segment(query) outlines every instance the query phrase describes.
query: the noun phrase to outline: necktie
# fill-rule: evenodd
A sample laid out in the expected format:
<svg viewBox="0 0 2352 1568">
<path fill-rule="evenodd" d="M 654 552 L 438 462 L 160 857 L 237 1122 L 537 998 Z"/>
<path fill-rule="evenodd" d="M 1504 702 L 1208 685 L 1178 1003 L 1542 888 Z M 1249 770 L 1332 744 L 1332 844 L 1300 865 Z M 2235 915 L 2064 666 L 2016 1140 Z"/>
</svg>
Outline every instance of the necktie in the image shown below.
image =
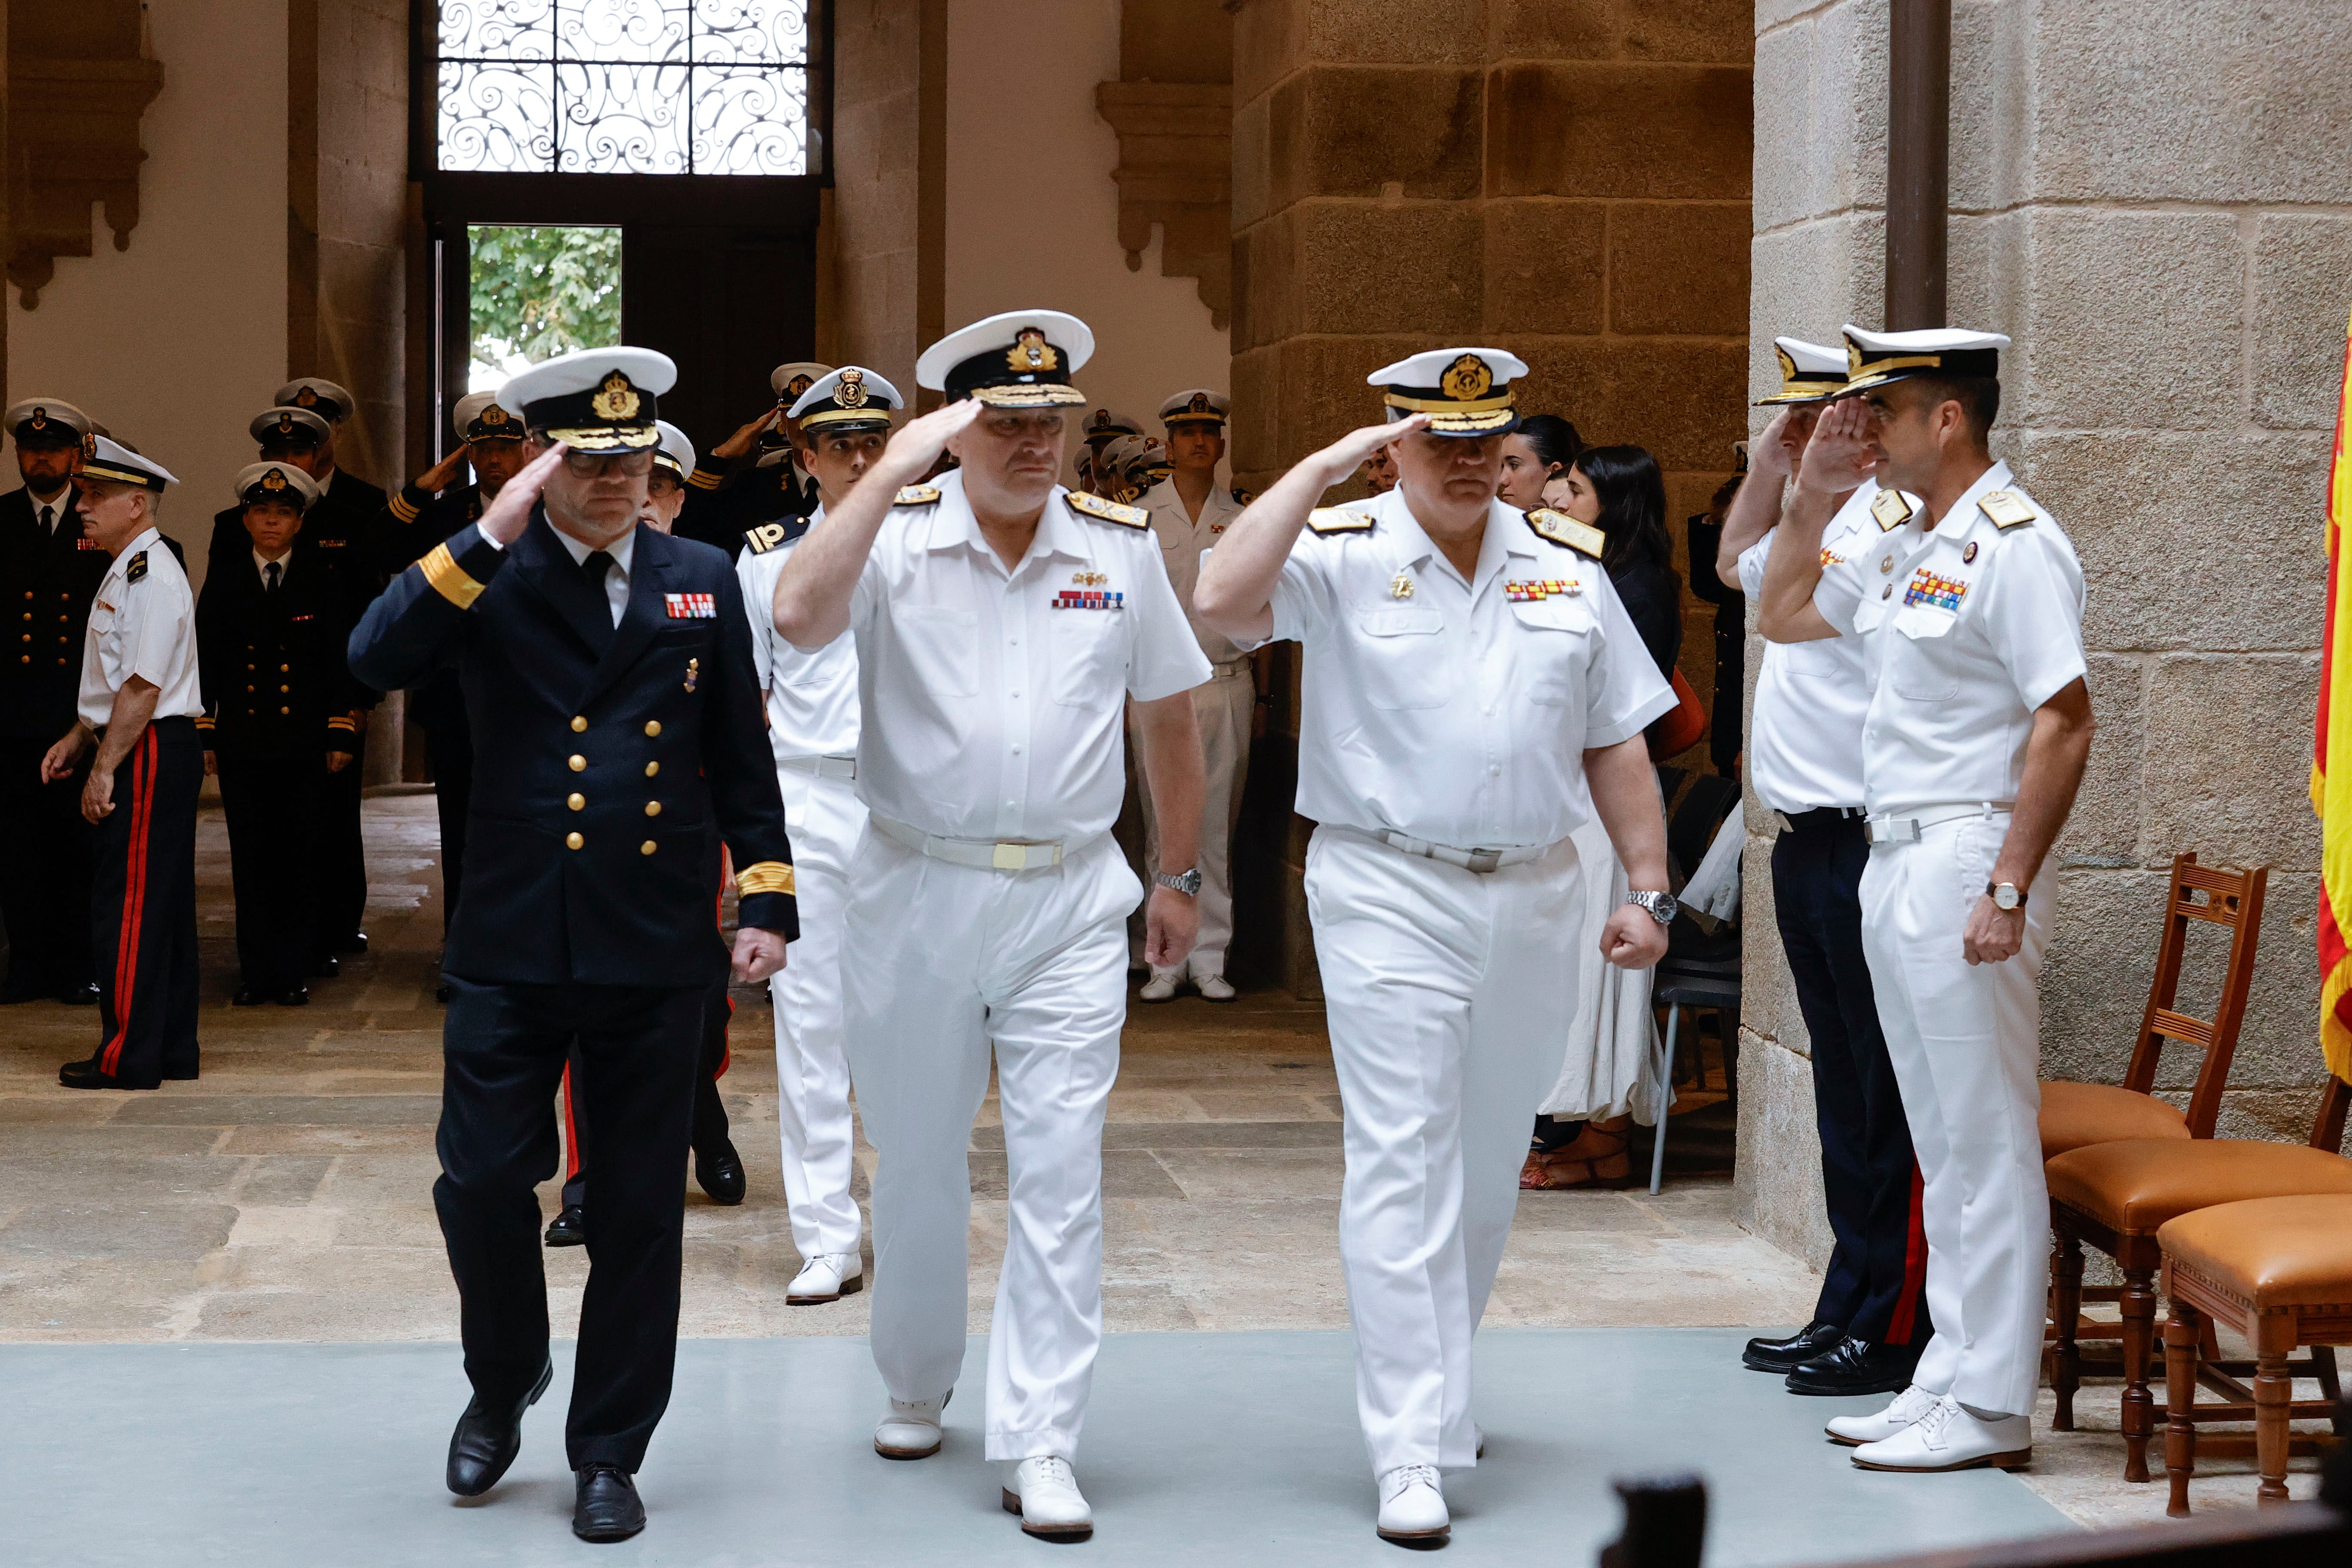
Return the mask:
<svg viewBox="0 0 2352 1568">
<path fill-rule="evenodd" d="M 54 526 L 54 508 L 50 505 L 45 505 L 41 508 L 39 521 L 45 534 L 52 533 Z"/>
<path fill-rule="evenodd" d="M 282 567 L 280 563 L 271 562 L 265 565 L 265 576 L 266 591 L 273 594 L 278 589 Z"/>
</svg>

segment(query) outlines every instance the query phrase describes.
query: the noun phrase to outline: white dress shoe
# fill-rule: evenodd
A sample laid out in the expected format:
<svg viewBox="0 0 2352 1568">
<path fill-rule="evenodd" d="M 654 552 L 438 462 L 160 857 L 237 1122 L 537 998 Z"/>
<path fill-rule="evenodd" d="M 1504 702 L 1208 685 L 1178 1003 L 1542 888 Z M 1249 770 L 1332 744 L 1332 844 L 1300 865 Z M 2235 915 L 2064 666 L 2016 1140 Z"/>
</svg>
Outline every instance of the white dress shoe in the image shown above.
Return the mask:
<svg viewBox="0 0 2352 1568">
<path fill-rule="evenodd" d="M 1922 1418 L 1937 1405 L 1939 1397 L 1915 1385 L 1907 1387 L 1882 1410 L 1869 1415 L 1840 1416 L 1827 1422 L 1825 1432 L 1836 1443 L 1853 1447 L 1888 1439 Z"/>
<path fill-rule="evenodd" d="M 939 1399 L 909 1402 L 889 1399 L 887 1411 L 876 1428 L 874 1444 L 877 1453 L 887 1458 L 906 1460 L 919 1459 L 939 1453 L 942 1441 L 942 1413 L 952 1395 L 952 1390 Z"/>
<path fill-rule="evenodd" d="M 1208 973 L 1194 976 L 1194 984 L 1201 997 L 1206 1001 L 1221 1003 L 1234 1001 L 1236 995 L 1235 988 L 1220 973 Z"/>
<path fill-rule="evenodd" d="M 1024 1531 L 1034 1536 L 1061 1539 L 1089 1538 L 1093 1526 L 1090 1506 L 1081 1493 L 1068 1460 L 1051 1456 L 1022 1459 L 1010 1467 L 1000 1500 L 1005 1510 L 1020 1516 Z"/>
<path fill-rule="evenodd" d="M 1154 970 L 1147 983 L 1143 985 L 1139 994 L 1140 1000 L 1152 1003 L 1167 1002 L 1174 997 L 1182 974 L 1182 970 Z"/>
<path fill-rule="evenodd" d="M 1853 1464 L 1864 1469 L 1930 1473 L 1980 1468 L 2015 1468 L 2030 1464 L 2032 1458 L 2031 1417 L 2023 1415 L 2001 1415 L 1989 1419 L 1973 1415 L 1947 1394 L 1921 1419 L 1889 1438 L 1855 1448 Z"/>
<path fill-rule="evenodd" d="M 787 1289 L 786 1303 L 793 1306 L 828 1303 L 862 1289 L 862 1261 L 858 1253 L 814 1256 L 806 1260 Z"/>
<path fill-rule="evenodd" d="M 1438 1469 L 1429 1465 L 1406 1465 L 1391 1469 L 1379 1478 L 1380 1504 L 1376 1533 L 1384 1540 L 1424 1546 L 1444 1543 L 1450 1536 L 1450 1516 L 1442 1493 Z"/>
</svg>

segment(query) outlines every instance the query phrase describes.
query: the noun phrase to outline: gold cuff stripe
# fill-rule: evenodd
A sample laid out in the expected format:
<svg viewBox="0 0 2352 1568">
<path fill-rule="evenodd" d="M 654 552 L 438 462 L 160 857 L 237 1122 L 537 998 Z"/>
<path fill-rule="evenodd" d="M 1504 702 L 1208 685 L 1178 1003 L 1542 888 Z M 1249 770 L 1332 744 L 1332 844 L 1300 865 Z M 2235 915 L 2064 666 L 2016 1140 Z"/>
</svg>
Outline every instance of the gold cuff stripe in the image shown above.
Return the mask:
<svg viewBox="0 0 2352 1568">
<path fill-rule="evenodd" d="M 1465 402 L 1442 398 L 1433 399 L 1416 398 L 1393 392 L 1386 395 L 1384 401 L 1387 405 L 1416 412 L 1465 415 L 1490 412 L 1512 407 L 1515 400 L 1508 391 L 1501 395 L 1485 399 Z"/>
<path fill-rule="evenodd" d="M 786 863 L 768 861 L 755 863 L 741 869 L 736 879 L 739 894 L 744 896 L 764 893 L 780 893 L 790 895 L 795 894 L 794 867 Z"/>
<path fill-rule="evenodd" d="M 398 521 L 404 523 L 414 521 L 422 510 L 408 503 L 403 496 L 395 495 L 390 504 L 390 509 Z"/>
<path fill-rule="evenodd" d="M 355 726 L 352 721 L 346 717 L 331 717 L 327 721 L 330 729 L 354 730 Z"/>
<path fill-rule="evenodd" d="M 428 585 L 460 609 L 469 608 L 487 585 L 471 578 L 457 563 L 445 542 L 436 546 L 418 563 Z"/>
<path fill-rule="evenodd" d="M 686 483 L 698 489 L 714 490 L 719 487 L 724 478 L 723 473 L 716 473 L 698 467 L 687 479 Z"/>
</svg>

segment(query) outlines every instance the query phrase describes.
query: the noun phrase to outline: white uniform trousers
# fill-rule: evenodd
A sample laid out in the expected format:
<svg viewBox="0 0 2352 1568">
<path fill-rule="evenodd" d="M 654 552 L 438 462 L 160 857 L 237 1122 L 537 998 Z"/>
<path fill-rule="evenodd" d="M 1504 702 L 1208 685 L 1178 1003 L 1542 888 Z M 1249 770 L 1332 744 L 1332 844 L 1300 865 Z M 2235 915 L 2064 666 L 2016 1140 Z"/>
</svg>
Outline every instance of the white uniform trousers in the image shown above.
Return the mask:
<svg viewBox="0 0 2352 1568">
<path fill-rule="evenodd" d="M 1190 691 L 1204 763 L 1205 787 L 1197 865 L 1202 879 L 1198 899 L 1200 928 L 1186 968 L 1192 976 L 1223 975 L 1233 931 L 1231 841 L 1238 824 L 1249 760 L 1256 697 L 1250 663 L 1245 658 L 1217 667 L 1212 679 Z M 1139 791 L 1147 830 L 1146 861 L 1150 876 L 1171 868 L 1161 866 L 1157 825 L 1149 788 Z"/>
<path fill-rule="evenodd" d="M 1402 1464 L 1474 1465 L 1470 1349 L 1505 1248 L 1536 1103 L 1559 1068 L 1560 1026 L 1576 1013 L 1574 942 L 1598 939 L 1580 918 L 1580 871 L 1571 840 L 1538 860 L 1482 875 L 1346 835 L 1319 828 L 1310 842 L 1305 882 L 1344 1111 L 1346 1167 L 1339 1239 L 1356 1337 L 1360 1416 L 1376 1476 Z"/>
<path fill-rule="evenodd" d="M 2039 976 L 2046 943 L 2050 882 L 2028 900 L 2022 950 L 2006 962 L 1970 966 L 1962 953 L 1965 921 L 1983 891 L 2010 821 L 2007 812 L 1927 826 L 1918 843 L 1874 845 L 1861 886 L 1864 943 L 1879 1015 L 1921 1170 L 1923 1228 L 1928 1249 L 1925 1291 L 1936 1331 L 1913 1378 L 1917 1386 L 1986 1413 L 2029 1414 L 2034 1407 L 2044 1329 L 2050 1211 L 2039 1136 Z"/>
<path fill-rule="evenodd" d="M 821 1255 L 856 1255 L 859 1249 L 862 1217 L 851 1192 L 854 1139 L 842 988 L 842 929 L 847 900 L 847 868 L 867 816 L 851 782 L 784 768 L 779 773 L 793 857 L 801 934 L 791 949 L 787 966 L 772 978 L 783 1179 L 793 1245 L 803 1260 Z"/>
<path fill-rule="evenodd" d="M 845 976 L 851 1066 L 866 1136 L 879 1155 L 871 1197 L 876 1268 L 869 1343 L 889 1394 L 902 1400 L 938 1399 L 954 1385 L 966 1352 L 970 1132 L 987 1089 L 993 1047 L 1008 1173 L 1006 1237 L 990 1343 L 984 1456 L 991 1460 L 1075 1456 L 1101 1331 L 1101 1131 L 1127 1007 L 1125 921 L 1142 890 L 1108 834 L 1053 868 L 1013 874 L 930 859 L 879 831 L 868 831 L 853 859 Z"/>
</svg>

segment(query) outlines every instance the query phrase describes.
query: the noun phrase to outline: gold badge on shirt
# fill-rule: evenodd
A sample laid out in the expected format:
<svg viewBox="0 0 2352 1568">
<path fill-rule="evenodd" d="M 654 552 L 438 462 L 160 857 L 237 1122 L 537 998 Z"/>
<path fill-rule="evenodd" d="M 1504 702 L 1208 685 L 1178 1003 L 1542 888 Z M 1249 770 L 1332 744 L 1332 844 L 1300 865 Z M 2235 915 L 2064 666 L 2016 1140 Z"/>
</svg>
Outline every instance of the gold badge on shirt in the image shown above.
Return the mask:
<svg viewBox="0 0 2352 1568">
<path fill-rule="evenodd" d="M 1413 597 L 1415 587 L 1413 580 L 1401 569 L 1390 585 L 1391 598 L 1397 600 L 1409 600 Z"/>
</svg>

